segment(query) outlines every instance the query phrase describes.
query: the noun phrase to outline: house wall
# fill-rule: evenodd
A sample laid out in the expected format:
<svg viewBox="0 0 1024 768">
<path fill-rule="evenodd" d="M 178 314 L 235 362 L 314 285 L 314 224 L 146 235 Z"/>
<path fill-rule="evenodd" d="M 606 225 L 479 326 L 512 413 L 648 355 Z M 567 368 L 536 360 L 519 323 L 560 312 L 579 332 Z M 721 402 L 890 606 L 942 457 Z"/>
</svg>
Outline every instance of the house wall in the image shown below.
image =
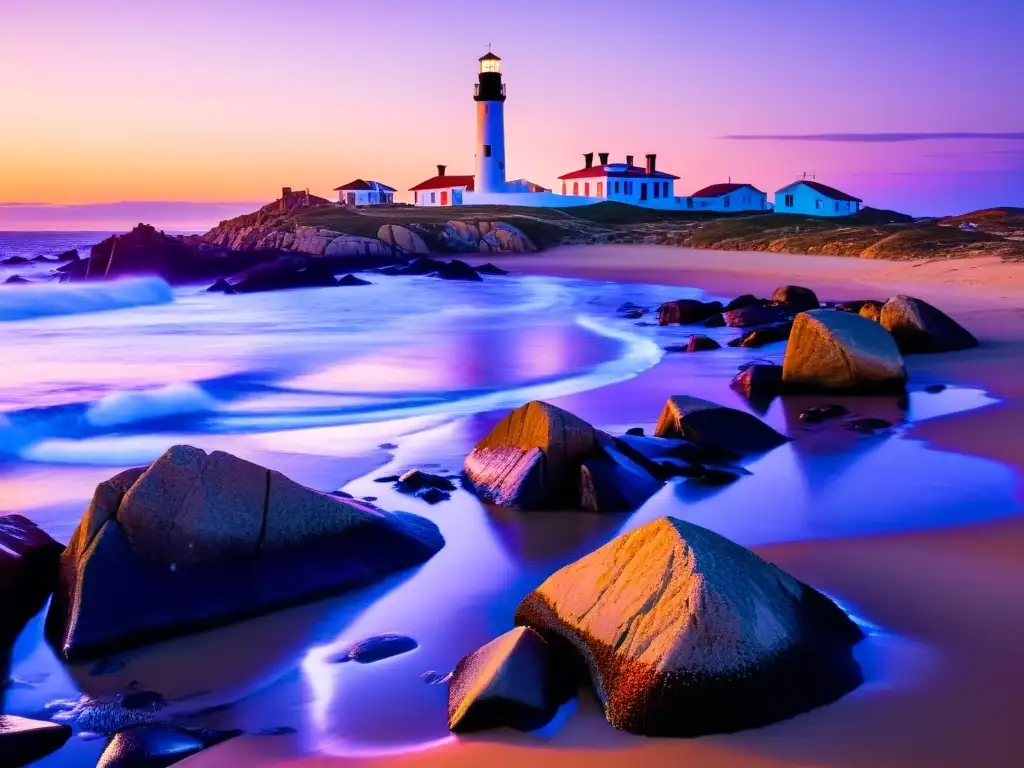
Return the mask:
<svg viewBox="0 0 1024 768">
<path fill-rule="evenodd" d="M 555 191 L 561 193 L 563 182 L 565 186 L 565 194 L 594 197 L 648 207 L 673 207 L 671 202 L 674 197 L 674 180 L 670 179 L 622 178 L 604 176 L 584 179 L 576 179 L 556 182 Z M 647 200 L 641 201 L 641 184 L 647 184 Z M 658 197 L 654 198 L 654 184 L 658 184 Z M 668 193 L 667 198 L 663 191 L 667 183 Z M 578 184 L 578 191 L 574 193 L 574 184 Z M 602 185 L 598 193 L 598 183 Z"/>
<path fill-rule="evenodd" d="M 749 188 L 742 188 L 728 194 L 715 197 L 702 197 L 684 198 L 687 210 L 695 210 L 725 212 L 746 211 L 761 211 L 767 209 L 767 194 L 759 192 Z"/>
<path fill-rule="evenodd" d="M 848 201 L 836 201 L 800 182 L 778 190 L 775 194 L 775 213 L 781 213 L 800 214 L 827 217 L 838 217 L 852 215 L 859 210 L 861 204 Z M 793 204 L 786 206 L 786 195 L 793 195 Z"/>
<path fill-rule="evenodd" d="M 357 190 L 352 191 L 355 196 L 355 200 L 354 204 L 358 206 L 365 205 L 375 205 L 387 202 L 386 194 L 376 190 Z M 347 205 L 349 191 L 342 190 L 338 192 L 340 204 Z"/>
<path fill-rule="evenodd" d="M 499 193 L 466 192 L 463 196 L 463 205 L 496 205 L 538 207 L 573 207 L 603 202 L 605 198 L 567 195 L 563 195 L 553 192 L 521 192 Z"/>
<path fill-rule="evenodd" d="M 465 192 L 465 186 L 459 186 L 446 188 L 418 191 L 415 198 L 415 204 L 419 206 L 430 207 L 438 207 L 442 205 L 449 206 L 459 204 L 464 204 Z M 455 202 L 456 192 L 460 194 L 463 199 L 461 203 Z M 442 193 L 446 193 L 446 202 L 442 203 Z"/>
</svg>

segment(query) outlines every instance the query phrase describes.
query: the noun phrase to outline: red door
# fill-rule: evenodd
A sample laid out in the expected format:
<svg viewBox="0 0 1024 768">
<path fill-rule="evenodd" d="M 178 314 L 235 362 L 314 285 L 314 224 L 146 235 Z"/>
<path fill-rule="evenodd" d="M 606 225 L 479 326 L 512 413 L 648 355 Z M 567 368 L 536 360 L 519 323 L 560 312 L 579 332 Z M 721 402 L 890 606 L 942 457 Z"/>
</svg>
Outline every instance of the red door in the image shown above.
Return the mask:
<svg viewBox="0 0 1024 768">
<path fill-rule="evenodd" d="M 441 194 L 441 205 L 444 206 L 448 205 L 448 192 L 446 191 L 442 191 Z"/>
</svg>

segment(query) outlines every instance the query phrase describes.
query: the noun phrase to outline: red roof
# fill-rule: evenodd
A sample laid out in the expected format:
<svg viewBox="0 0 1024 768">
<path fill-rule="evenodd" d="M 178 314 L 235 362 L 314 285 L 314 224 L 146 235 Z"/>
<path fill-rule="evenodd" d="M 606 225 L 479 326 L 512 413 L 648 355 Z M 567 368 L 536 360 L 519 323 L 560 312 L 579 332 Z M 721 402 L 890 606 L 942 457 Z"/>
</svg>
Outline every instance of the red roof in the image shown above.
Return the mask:
<svg viewBox="0 0 1024 768">
<path fill-rule="evenodd" d="M 607 166 L 597 165 L 589 168 L 585 168 L 560 176 L 559 180 L 568 180 L 586 178 L 601 178 L 605 177 L 616 178 L 646 178 L 677 179 L 680 177 L 657 170 L 652 174 L 647 174 L 645 167 L 632 165 L 620 170 L 609 171 L 607 168 L 621 167 L 625 164 L 610 164 Z"/>
<path fill-rule="evenodd" d="M 445 175 L 443 176 L 435 176 L 412 187 L 409 191 L 417 191 L 443 189 L 455 187 L 465 187 L 467 191 L 474 191 L 474 175 Z"/>
<path fill-rule="evenodd" d="M 753 190 L 758 193 L 765 194 L 751 184 L 737 183 L 721 183 L 710 185 L 695 192 L 690 197 L 710 198 L 723 196 L 744 188 L 748 188 Z"/>
<path fill-rule="evenodd" d="M 801 179 L 785 188 L 794 186 L 797 184 L 804 184 L 816 191 L 834 200 L 857 202 L 863 202 L 862 200 L 829 186 L 814 181 Z"/>
</svg>

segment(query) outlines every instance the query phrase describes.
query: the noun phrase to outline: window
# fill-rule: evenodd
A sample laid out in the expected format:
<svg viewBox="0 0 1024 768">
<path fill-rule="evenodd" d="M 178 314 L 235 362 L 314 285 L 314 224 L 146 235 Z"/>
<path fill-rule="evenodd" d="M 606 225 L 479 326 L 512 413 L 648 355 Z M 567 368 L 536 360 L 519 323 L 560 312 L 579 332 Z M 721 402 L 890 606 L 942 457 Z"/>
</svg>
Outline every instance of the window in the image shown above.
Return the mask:
<svg viewBox="0 0 1024 768">
<path fill-rule="evenodd" d="M 589 182 L 585 182 L 584 185 L 584 195 L 589 197 L 590 193 L 590 187 Z"/>
<path fill-rule="evenodd" d="M 565 195 L 567 194 L 567 187 L 566 182 L 563 181 L 561 191 L 562 194 Z"/>
<path fill-rule="evenodd" d="M 656 200 L 660 195 L 660 184 L 656 183 L 652 183 L 653 191 L 653 196 Z"/>
<path fill-rule="evenodd" d="M 615 180 L 614 185 L 614 192 L 615 194 L 619 194 L 620 190 L 620 182 Z"/>
<path fill-rule="evenodd" d="M 603 182 L 598 182 L 596 186 L 596 197 L 604 197 L 603 190 Z"/>
<path fill-rule="evenodd" d="M 694 205 L 694 201 L 693 197 L 688 197 L 687 200 L 687 208 L 693 209 Z"/>
<path fill-rule="evenodd" d="M 794 203 L 794 196 L 791 194 L 786 194 L 784 199 L 784 203 L 785 207 L 793 207 Z"/>
<path fill-rule="evenodd" d="M 669 181 L 664 181 L 662 187 L 662 195 L 666 198 L 670 196 L 669 189 Z"/>
<path fill-rule="evenodd" d="M 627 180 L 624 184 L 624 190 L 626 195 L 633 195 L 633 182 Z"/>
<path fill-rule="evenodd" d="M 728 208 L 729 208 L 731 204 L 730 198 L 729 194 L 724 197 L 723 203 L 723 207 Z"/>
<path fill-rule="evenodd" d="M 483 157 L 491 157 L 492 155 L 491 145 L 485 144 L 483 147 Z"/>
<path fill-rule="evenodd" d="M 648 194 L 647 183 L 643 182 L 640 185 L 640 200 L 645 202 L 648 198 Z"/>
<path fill-rule="evenodd" d="M 417 204 L 418 204 L 418 192 L 416 191 L 414 191 L 414 205 Z"/>
<path fill-rule="evenodd" d="M 430 196 L 430 202 L 435 204 L 436 200 L 436 193 L 431 191 Z"/>
<path fill-rule="evenodd" d="M 573 195 L 575 196 L 579 194 L 579 183 L 574 181 L 573 186 Z"/>
<path fill-rule="evenodd" d="M 820 210 L 824 208 L 824 204 L 822 200 L 818 198 L 815 202 L 816 209 Z"/>
<path fill-rule="evenodd" d="M 834 209 L 837 214 L 840 210 L 840 205 L 839 201 L 835 201 L 834 205 Z"/>
</svg>

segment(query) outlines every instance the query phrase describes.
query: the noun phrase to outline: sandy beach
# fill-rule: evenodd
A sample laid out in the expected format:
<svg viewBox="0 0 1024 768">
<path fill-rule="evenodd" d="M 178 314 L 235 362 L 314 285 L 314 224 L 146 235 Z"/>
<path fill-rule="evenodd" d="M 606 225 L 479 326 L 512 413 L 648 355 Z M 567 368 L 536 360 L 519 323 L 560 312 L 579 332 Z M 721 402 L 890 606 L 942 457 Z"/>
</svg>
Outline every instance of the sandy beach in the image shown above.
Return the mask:
<svg viewBox="0 0 1024 768">
<path fill-rule="evenodd" d="M 779 283 L 811 286 L 823 300 L 882 299 L 904 291 L 942 307 L 977 335 L 982 345 L 973 351 L 908 358 L 911 380 L 936 380 L 984 389 L 1001 402 L 980 409 L 929 420 L 909 428 L 911 436 L 939 449 L 996 460 L 1015 469 L 1017 515 L 993 522 L 928 531 L 791 543 L 758 548 L 758 552 L 807 582 L 854 605 L 858 613 L 928 652 L 893 655 L 891 673 L 910 680 L 891 689 L 852 694 L 836 704 L 770 727 L 735 735 L 676 741 L 630 737 L 611 730 L 588 701 L 549 739 L 510 733 L 482 734 L 416 753 L 335 760 L 281 756 L 281 765 L 445 766 L 661 766 L 1019 766 L 1024 709 L 1019 695 L 1024 685 L 1024 518 L 1019 516 L 1024 490 L 1024 376 L 1024 265 L 981 260 L 917 264 L 759 253 L 703 252 L 669 248 L 609 246 L 562 250 L 500 261 L 505 268 L 538 274 L 694 286 L 719 294 L 768 293 Z M 585 418 L 596 416 L 603 397 L 624 407 L 623 422 L 639 413 L 654 414 L 670 388 L 670 367 L 660 366 L 630 383 L 557 401 Z M 245 763 L 267 747 L 264 740 L 240 739 L 220 754 Z M 192 758 L 196 765 L 209 765 L 213 754 Z"/>
</svg>

